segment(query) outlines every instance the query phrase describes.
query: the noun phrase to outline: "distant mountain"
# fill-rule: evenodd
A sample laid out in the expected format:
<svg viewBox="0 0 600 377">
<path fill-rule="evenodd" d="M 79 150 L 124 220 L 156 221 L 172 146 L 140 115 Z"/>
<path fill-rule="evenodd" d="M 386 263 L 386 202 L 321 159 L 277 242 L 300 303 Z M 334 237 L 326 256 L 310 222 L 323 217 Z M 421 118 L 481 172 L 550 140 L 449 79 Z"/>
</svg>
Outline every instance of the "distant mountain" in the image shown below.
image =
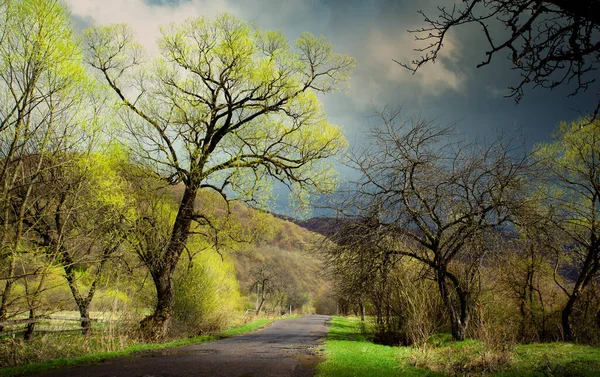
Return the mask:
<svg viewBox="0 0 600 377">
<path fill-rule="evenodd" d="M 305 220 L 299 220 L 289 216 L 285 215 L 277 214 L 273 213 L 272 215 L 280 219 L 288 221 L 293 223 L 303 228 L 315 233 L 328 237 L 334 235 L 340 227 L 341 223 L 339 219 L 331 217 L 315 217 Z"/>
</svg>

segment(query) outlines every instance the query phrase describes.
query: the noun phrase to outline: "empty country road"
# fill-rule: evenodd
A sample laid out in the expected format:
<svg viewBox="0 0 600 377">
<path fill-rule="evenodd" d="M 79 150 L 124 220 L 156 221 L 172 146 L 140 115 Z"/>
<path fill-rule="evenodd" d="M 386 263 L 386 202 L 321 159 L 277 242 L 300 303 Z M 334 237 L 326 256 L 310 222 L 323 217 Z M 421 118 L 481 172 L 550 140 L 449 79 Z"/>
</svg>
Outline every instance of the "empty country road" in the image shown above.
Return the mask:
<svg viewBox="0 0 600 377">
<path fill-rule="evenodd" d="M 276 321 L 268 328 L 257 332 L 204 344 L 152 351 L 145 351 L 131 356 L 107 360 L 101 364 L 55 371 L 40 376 L 47 377 L 181 377 L 185 376 L 212 377 L 277 377 L 281 376 L 306 377 L 314 375 L 314 366 L 319 362 L 318 348 L 325 338 L 328 330 L 326 322 L 331 317 L 319 315 L 311 315 L 293 319 Z"/>
</svg>

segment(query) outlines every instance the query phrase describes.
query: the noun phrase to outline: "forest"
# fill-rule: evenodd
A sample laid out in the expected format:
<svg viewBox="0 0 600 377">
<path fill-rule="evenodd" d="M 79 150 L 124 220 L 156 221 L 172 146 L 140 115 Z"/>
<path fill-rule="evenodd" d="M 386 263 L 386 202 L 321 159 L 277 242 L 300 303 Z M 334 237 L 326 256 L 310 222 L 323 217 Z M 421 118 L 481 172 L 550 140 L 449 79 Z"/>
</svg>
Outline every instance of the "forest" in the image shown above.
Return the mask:
<svg viewBox="0 0 600 377">
<path fill-rule="evenodd" d="M 157 39 L 159 54 L 154 56 L 138 43 L 132 28 L 123 24 L 94 27 L 75 33 L 67 6 L 58 0 L 0 0 L 0 368 L 99 351 L 117 351 L 138 344 L 212 334 L 267 316 L 313 313 L 355 315 L 373 324 L 372 341 L 391 346 L 424 347 L 440 333 L 449 333 L 454 341 L 481 340 L 499 359 L 517 344 L 564 341 L 589 345 L 600 344 L 600 122 L 595 115 L 559 124 L 550 141 L 529 147 L 519 135 L 471 139 L 450 125 L 411 115 L 409 109 L 386 106 L 365 124 L 363 144 L 350 148 L 342 128 L 329 122 L 320 98 L 346 89 L 357 61 L 339 52 L 326 39 L 305 32 L 292 44 L 279 32 L 262 30 L 230 14 L 211 18 L 191 18 L 182 23 L 163 26 Z M 298 214 L 316 205 L 336 215 L 303 221 L 270 213 L 275 185 L 287 186 Z M 355 181 L 341 182 L 334 158 L 355 172 Z"/>
</svg>

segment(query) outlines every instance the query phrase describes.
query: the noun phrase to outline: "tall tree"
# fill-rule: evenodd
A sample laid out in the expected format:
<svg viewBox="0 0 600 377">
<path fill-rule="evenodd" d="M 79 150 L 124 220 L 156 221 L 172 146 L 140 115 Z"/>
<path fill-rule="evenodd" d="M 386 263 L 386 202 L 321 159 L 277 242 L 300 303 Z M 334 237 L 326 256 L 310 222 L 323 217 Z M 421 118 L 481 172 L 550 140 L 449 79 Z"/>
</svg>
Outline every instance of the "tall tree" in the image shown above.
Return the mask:
<svg viewBox="0 0 600 377">
<path fill-rule="evenodd" d="M 133 31 L 122 25 L 93 28 L 86 33 L 90 64 L 101 73 L 126 110 L 123 117 L 137 145 L 140 158 L 174 184 L 182 183 L 185 187 L 178 211 L 160 259 L 150 271 L 157 290 L 156 311 L 141 323 L 151 337 L 160 337 L 165 333 L 173 311 L 173 273 L 187 242 L 192 224 L 209 225 L 209 220 L 201 215 L 195 206 L 198 191 L 207 188 L 219 192 L 227 201 L 227 190 L 239 193 L 242 198 L 256 198 L 267 181 L 278 180 L 301 192 L 310 189 L 326 190 L 332 188 L 331 165 L 323 160 L 345 148 L 346 142 L 339 128 L 328 122 L 315 93 L 336 91 L 347 81 L 354 66 L 354 59 L 332 52 L 330 42 L 303 32 L 293 49 L 279 32 L 256 30 L 245 22 L 229 15 L 222 15 L 214 20 L 199 18 L 162 28 L 159 40 L 160 56 L 149 62 L 143 62 L 141 47 L 133 42 Z"/>
<path fill-rule="evenodd" d="M 568 299 L 562 311 L 562 326 L 565 340 L 574 340 L 576 336 L 571 321 L 572 314 L 579 299 L 585 288 L 589 286 L 600 270 L 600 122 L 583 119 L 572 123 L 562 123 L 554 136 L 556 140 L 552 143 L 538 145 L 536 154 L 548 174 L 540 189 L 546 203 L 555 209 L 557 216 L 556 222 L 569 240 L 566 245 L 558 250 L 557 266 L 576 273 L 572 285 L 559 284 Z"/>
<path fill-rule="evenodd" d="M 580 0 L 576 1 L 560 0 L 466 0 L 451 6 L 439 6 L 437 17 L 431 17 L 422 12 L 425 26 L 412 32 L 416 33 L 416 39 L 424 41 L 425 45 L 419 50 L 424 54 L 410 65 L 399 63 L 403 66 L 415 72 L 424 64 L 435 61 L 444 44 L 449 31 L 462 25 L 471 24 L 480 28 L 488 43 L 484 58 L 477 68 L 489 64 L 496 54 L 507 54 L 514 68 L 521 73 L 521 81 L 511 88 L 511 97 L 518 101 L 523 97 L 525 86 L 530 85 L 552 89 L 562 85 L 569 86 L 572 96 L 586 90 L 595 83 L 595 73 L 600 62 L 600 3 L 596 0 Z M 598 114 L 600 107 L 600 100 L 594 111 L 594 115 Z"/>
<path fill-rule="evenodd" d="M 23 221 L 29 205 L 31 193 L 35 185 L 39 184 L 39 175 L 49 155 L 71 148 L 77 127 L 73 127 L 77 112 L 74 108 L 80 104 L 79 93 L 85 77 L 80 46 L 73 40 L 68 11 L 65 5 L 56 0 L 10 0 L 0 2 L 0 228 L 0 249 L 3 272 L 3 286 L 0 292 L 0 322 L 6 318 L 15 281 L 18 277 L 15 273 L 15 257 L 26 248 L 23 240 L 27 231 Z"/>
</svg>

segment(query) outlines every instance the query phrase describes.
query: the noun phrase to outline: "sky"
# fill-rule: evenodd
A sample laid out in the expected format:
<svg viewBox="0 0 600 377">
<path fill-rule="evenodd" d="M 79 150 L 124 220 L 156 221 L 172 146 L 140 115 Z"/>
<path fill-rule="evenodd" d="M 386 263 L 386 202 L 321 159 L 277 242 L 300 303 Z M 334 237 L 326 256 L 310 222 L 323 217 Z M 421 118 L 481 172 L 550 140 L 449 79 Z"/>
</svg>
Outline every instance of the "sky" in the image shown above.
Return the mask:
<svg viewBox="0 0 600 377">
<path fill-rule="evenodd" d="M 331 122 L 342 126 L 351 145 L 355 145 L 362 140 L 371 116 L 385 106 L 394 107 L 401 106 L 405 115 L 427 118 L 443 126 L 455 124 L 457 131 L 469 138 L 485 139 L 501 133 L 508 135 L 520 133 L 528 146 L 550 140 L 551 134 L 560 121 L 572 121 L 594 109 L 599 99 L 597 86 L 575 97 L 567 97 L 569 90 L 563 87 L 553 91 L 528 88 L 519 104 L 504 96 L 509 92 L 508 87 L 519 83 L 519 73 L 510 69 L 510 64 L 503 54 L 496 56 L 490 65 L 477 69 L 476 65 L 484 59 L 486 43 L 477 27 L 461 27 L 450 33 L 438 60 L 425 66 L 414 75 L 393 61 L 409 62 L 420 55 L 414 49 L 422 46 L 409 31 L 423 26 L 423 18 L 417 11 L 422 10 L 429 15 L 435 15 L 436 6 L 451 3 L 451 0 L 244 0 L 66 0 L 77 28 L 82 29 L 94 24 L 128 23 L 136 30 L 139 41 L 151 52 L 157 52 L 155 41 L 159 26 L 198 16 L 212 17 L 223 12 L 228 12 L 254 24 L 260 29 L 281 30 L 291 43 L 305 30 L 332 42 L 333 50 L 355 57 L 357 64 L 349 88 L 345 93 L 328 94 L 320 97 Z"/>
</svg>

